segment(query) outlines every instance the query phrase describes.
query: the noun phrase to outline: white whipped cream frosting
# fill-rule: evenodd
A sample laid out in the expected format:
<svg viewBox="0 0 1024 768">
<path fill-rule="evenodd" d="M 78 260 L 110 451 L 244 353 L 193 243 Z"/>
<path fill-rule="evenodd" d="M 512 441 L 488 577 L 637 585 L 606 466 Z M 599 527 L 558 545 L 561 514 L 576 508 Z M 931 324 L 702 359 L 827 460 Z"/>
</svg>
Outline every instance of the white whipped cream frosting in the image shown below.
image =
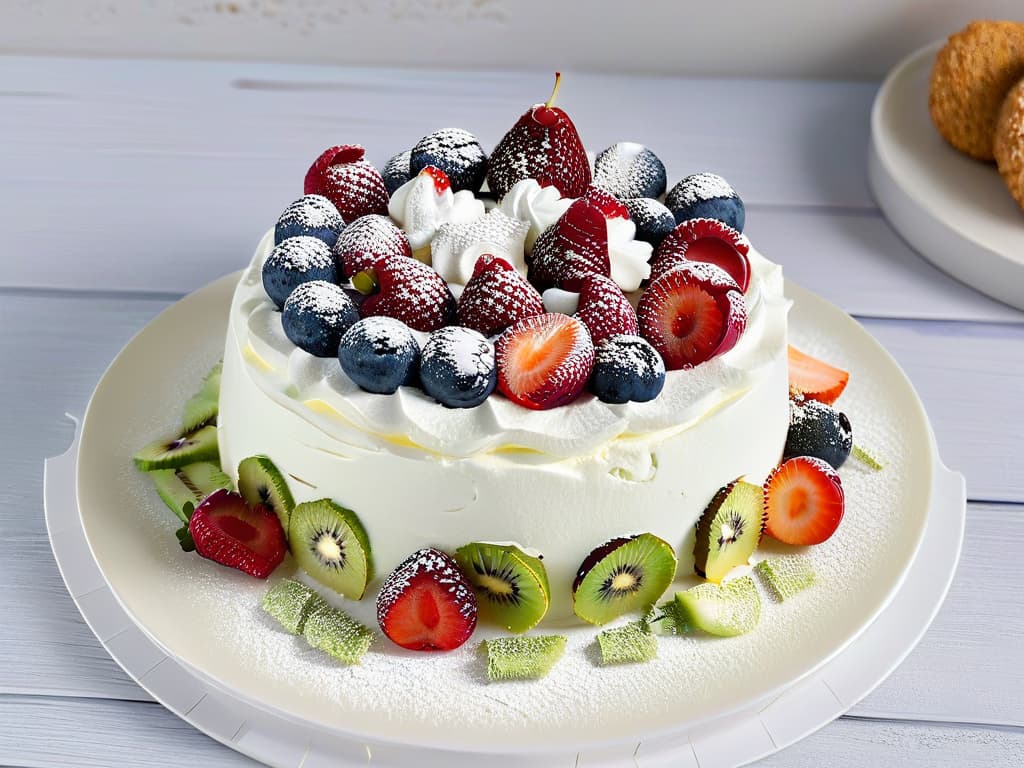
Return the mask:
<svg viewBox="0 0 1024 768">
<path fill-rule="evenodd" d="M 533 247 L 538 236 L 561 217 L 575 200 L 571 198 L 563 198 L 558 190 L 552 186 L 542 187 L 535 179 L 526 178 L 513 185 L 499 203 L 498 208 L 508 216 L 530 224 L 525 243 L 525 254 L 532 254 Z"/>
<path fill-rule="evenodd" d="M 461 410 L 446 409 L 418 389 L 403 386 L 393 395 L 372 394 L 359 389 L 341 370 L 335 358 L 317 358 L 295 347 L 284 334 L 278 313 L 262 288 L 261 269 L 274 244 L 271 232 L 262 241 L 251 264 L 240 281 L 232 310 L 232 326 L 250 377 L 266 395 L 333 438 L 375 450 L 413 449 L 444 457 L 465 457 L 513 451 L 533 462 L 557 461 L 611 450 L 628 455 L 638 436 L 667 437 L 687 430 L 718 409 L 749 392 L 786 350 L 788 301 L 784 296 L 781 268 L 752 249 L 749 256 L 753 273 L 746 295 L 748 325 L 733 350 L 690 370 L 669 371 L 662 394 L 646 403 L 607 404 L 586 393 L 570 405 L 546 411 L 530 411 L 495 393 L 477 408 Z M 636 461 L 649 460 L 645 451 L 639 451 Z M 630 456 L 622 455 L 620 464 L 630 466 Z M 632 467 L 641 475 L 643 466 Z"/>
<path fill-rule="evenodd" d="M 451 285 L 465 285 L 471 278 L 478 259 L 482 254 L 490 254 L 504 259 L 525 276 L 527 272 L 524 245 L 529 228 L 526 222 L 510 217 L 497 207 L 471 222 L 463 223 L 448 222 L 440 225 L 431 244 L 431 263 L 435 270 Z"/>
<path fill-rule="evenodd" d="M 467 223 L 484 215 L 485 211 L 483 201 L 477 200 L 470 190 L 462 190 L 454 194 L 449 186 L 439 192 L 432 176 L 424 170 L 397 189 L 390 199 L 388 210 L 390 217 L 407 233 L 413 253 L 420 256 L 429 247 L 439 227 L 446 223 Z"/>
<path fill-rule="evenodd" d="M 624 292 L 629 293 L 639 289 L 643 281 L 650 277 L 651 268 L 649 262 L 653 253 L 653 248 L 649 243 L 635 239 L 636 225 L 632 220 L 621 218 L 607 219 L 608 244 L 611 278 Z"/>
</svg>

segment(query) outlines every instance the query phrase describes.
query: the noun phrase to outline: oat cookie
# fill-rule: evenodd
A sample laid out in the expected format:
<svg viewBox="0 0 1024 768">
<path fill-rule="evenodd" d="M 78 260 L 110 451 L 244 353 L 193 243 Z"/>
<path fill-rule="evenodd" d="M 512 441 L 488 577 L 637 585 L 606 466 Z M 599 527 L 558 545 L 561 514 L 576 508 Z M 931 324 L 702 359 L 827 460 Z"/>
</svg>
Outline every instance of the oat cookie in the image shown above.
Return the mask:
<svg viewBox="0 0 1024 768">
<path fill-rule="evenodd" d="M 1024 209 L 1024 79 L 1021 79 L 1009 92 L 1003 102 L 999 115 L 995 135 L 994 152 L 999 170 L 1009 190 L 1022 209 Z"/>
</svg>

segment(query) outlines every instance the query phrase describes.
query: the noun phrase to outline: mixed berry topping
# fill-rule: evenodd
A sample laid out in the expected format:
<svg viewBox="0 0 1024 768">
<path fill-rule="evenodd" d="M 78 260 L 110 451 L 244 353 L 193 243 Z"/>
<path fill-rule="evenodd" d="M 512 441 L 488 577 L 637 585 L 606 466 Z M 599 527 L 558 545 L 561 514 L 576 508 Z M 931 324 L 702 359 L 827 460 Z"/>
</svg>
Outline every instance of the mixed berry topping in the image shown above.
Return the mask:
<svg viewBox="0 0 1024 768">
<path fill-rule="evenodd" d="M 662 161 L 649 149 L 641 144 L 630 142 L 619 142 L 604 150 L 596 157 L 594 165 L 594 182 L 606 189 L 621 200 L 636 198 L 657 198 L 665 193 L 667 182 L 666 170 Z"/>
<path fill-rule="evenodd" d="M 651 271 L 652 279 L 683 261 L 694 261 L 715 264 L 730 274 L 744 293 L 749 285 L 750 268 L 748 258 L 749 242 L 736 230 L 716 219 L 701 218 L 687 220 L 673 229 L 662 241 L 655 254 Z"/>
<path fill-rule="evenodd" d="M 411 172 L 411 150 L 406 150 L 395 155 L 388 160 L 381 172 L 382 177 L 389 196 L 393 195 L 395 191 L 415 175 Z"/>
<path fill-rule="evenodd" d="M 305 176 L 304 193 L 322 195 L 332 202 L 345 221 L 352 221 L 361 216 L 374 213 L 386 214 L 389 195 L 381 175 L 374 166 L 364 159 L 365 149 L 358 145 L 339 145 L 327 149 L 317 159 Z"/>
<path fill-rule="evenodd" d="M 676 184 L 666 195 L 665 204 L 672 211 L 676 221 L 680 223 L 693 218 L 709 218 L 718 219 L 737 231 L 742 232 L 745 224 L 745 210 L 743 202 L 728 182 L 720 176 L 707 172 L 689 175 Z"/>
<path fill-rule="evenodd" d="M 286 301 L 282 313 L 282 326 L 288 338 L 299 348 L 317 357 L 332 357 L 336 355 L 342 334 L 360 318 L 358 309 L 342 288 L 335 283 L 317 280 L 304 283 L 293 290 Z"/>
<path fill-rule="evenodd" d="M 595 345 L 612 335 L 620 334 L 635 335 L 639 332 L 638 320 L 635 310 L 619 286 L 609 278 L 599 274 L 591 274 L 583 278 L 575 317 L 585 324 Z"/>
<path fill-rule="evenodd" d="M 412 250 L 407 236 L 388 216 L 371 214 L 355 220 L 340 234 L 334 247 L 334 254 L 339 274 L 349 278 L 362 271 L 372 268 L 379 259 L 388 259 L 402 257 L 412 257 Z"/>
<path fill-rule="evenodd" d="M 455 300 L 446 282 L 429 266 L 413 258 L 379 259 L 372 268 L 354 276 L 353 283 L 358 290 L 370 294 L 359 306 L 362 317 L 384 316 L 400 320 L 414 330 L 429 332 L 453 323 L 455 316 Z M 370 289 L 364 291 L 364 285 Z"/>
<path fill-rule="evenodd" d="M 544 313 L 544 304 L 538 291 L 505 259 L 486 254 L 479 257 L 472 277 L 465 286 L 457 303 L 457 320 L 460 325 L 473 329 L 488 337 L 495 336 L 522 319 Z"/>
<path fill-rule="evenodd" d="M 433 332 L 422 349 L 420 367 L 420 382 L 425 392 L 444 405 L 453 408 L 470 408 L 481 404 L 494 390 L 497 384 L 497 371 L 494 345 L 478 331 L 458 326 L 448 326 Z"/>
<path fill-rule="evenodd" d="M 664 239 L 675 228 L 676 223 L 671 211 L 658 200 L 650 198 L 635 198 L 623 200 L 631 219 L 637 227 L 636 239 L 646 242 L 657 248 Z"/>
<path fill-rule="evenodd" d="M 400 386 L 413 384 L 417 381 L 420 357 L 420 346 L 415 336 L 408 326 L 400 321 L 389 317 L 370 317 L 357 322 L 344 333 L 339 343 L 338 354 L 340 365 L 345 374 L 362 389 L 379 394 L 393 394 Z"/>
<path fill-rule="evenodd" d="M 308 194 L 300 198 L 288 206 L 279 218 L 275 227 L 274 240 L 275 245 L 279 245 L 285 239 L 304 235 L 319 238 L 329 246 L 333 246 L 345 224 L 338 210 L 330 200 L 320 195 Z"/>
<path fill-rule="evenodd" d="M 660 355 L 649 342 L 639 336 L 621 334 L 608 337 L 596 346 L 593 372 L 590 383 L 590 390 L 603 402 L 617 404 L 628 402 L 648 402 L 659 395 L 664 385 L 666 374 L 665 365 Z"/>
<path fill-rule="evenodd" d="M 457 128 L 448 128 L 433 132 L 422 138 L 412 149 L 410 155 L 410 176 L 418 173 L 428 166 L 436 167 L 445 173 L 450 180 L 453 191 L 468 190 L 475 193 L 479 191 L 484 181 L 487 170 L 487 157 L 478 139 L 467 131 Z"/>
<path fill-rule="evenodd" d="M 498 386 L 502 393 L 511 400 L 530 409 L 545 410 L 569 403 L 575 400 L 584 389 L 592 371 L 594 359 L 594 347 L 585 325 L 575 318 L 560 314 L 547 313 L 524 319 L 504 332 L 496 344 L 498 367 Z"/>
<path fill-rule="evenodd" d="M 562 217 L 539 236 L 534 246 L 528 276 L 531 282 L 541 290 L 551 287 L 559 287 L 577 291 L 585 275 L 596 273 L 608 277 L 611 271 L 608 248 L 607 220 L 601 208 L 582 197 L 572 204 Z"/>
<path fill-rule="evenodd" d="M 290 294 L 302 283 L 318 280 L 337 283 L 337 272 L 334 259 L 329 248 L 321 239 L 308 236 L 301 236 L 286 239 L 274 248 L 262 266 L 262 278 L 265 291 L 278 308 L 282 308 Z"/>
</svg>

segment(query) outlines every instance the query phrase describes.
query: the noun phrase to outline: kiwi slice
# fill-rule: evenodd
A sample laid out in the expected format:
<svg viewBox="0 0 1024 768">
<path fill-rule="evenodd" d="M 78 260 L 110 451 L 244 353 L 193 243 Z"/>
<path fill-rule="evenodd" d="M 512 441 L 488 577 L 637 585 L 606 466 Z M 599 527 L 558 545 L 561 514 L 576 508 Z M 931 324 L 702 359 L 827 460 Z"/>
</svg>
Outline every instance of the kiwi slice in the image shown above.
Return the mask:
<svg viewBox="0 0 1024 768">
<path fill-rule="evenodd" d="M 292 579 L 282 579 L 269 589 L 262 602 L 263 610 L 278 621 L 285 630 L 292 634 L 302 634 L 307 620 L 313 612 L 327 605 L 323 598 L 307 585 Z"/>
<path fill-rule="evenodd" d="M 175 469 L 154 470 L 149 474 L 161 499 L 179 518 L 183 523 L 188 524 L 195 507 L 216 490 L 222 489 L 233 490 L 231 479 L 222 471 L 219 465 L 212 462 L 199 462 Z"/>
<path fill-rule="evenodd" d="M 762 487 L 742 481 L 736 481 L 719 490 L 704 511 L 697 524 L 694 554 L 696 574 L 709 581 L 720 583 L 735 566 L 747 564 L 751 555 L 759 544 L 765 524 L 765 514 Z"/>
<path fill-rule="evenodd" d="M 289 487 L 282 474 L 266 455 L 257 455 L 241 460 L 238 469 L 238 486 L 239 492 L 249 506 L 263 505 L 272 510 L 277 516 L 287 536 L 290 519 L 295 503 Z"/>
<path fill-rule="evenodd" d="M 649 533 L 612 539 L 591 552 L 581 565 L 573 585 L 574 611 L 578 617 L 593 624 L 601 625 L 627 612 L 649 609 L 660 598 L 675 577 L 677 562 L 673 548 L 661 538 Z"/>
<path fill-rule="evenodd" d="M 641 620 L 600 632 L 597 639 L 603 665 L 610 665 L 646 662 L 657 657 L 657 640 L 646 621 Z"/>
<path fill-rule="evenodd" d="M 754 571 L 774 598 L 780 602 L 789 599 L 813 585 L 816 580 L 816 575 L 807 558 L 799 555 L 790 555 L 765 559 L 754 566 Z"/>
<path fill-rule="evenodd" d="M 183 429 L 187 432 L 214 421 L 218 414 L 220 385 L 222 369 L 222 363 L 218 362 L 210 371 L 204 379 L 201 389 L 188 400 L 184 406 Z"/>
<path fill-rule="evenodd" d="M 135 454 L 134 461 L 138 469 L 145 472 L 161 469 L 173 469 L 199 462 L 219 462 L 219 452 L 216 427 L 206 426 L 171 440 L 159 440 L 145 446 Z"/>
<path fill-rule="evenodd" d="M 503 627 L 514 634 L 522 633 L 537 625 L 546 613 L 550 602 L 550 590 L 545 567 L 539 558 L 530 556 L 515 546 L 476 542 L 456 549 L 455 559 L 477 593 L 479 616 Z"/>
<path fill-rule="evenodd" d="M 747 576 L 730 580 L 722 584 L 706 583 L 676 594 L 675 599 L 677 615 L 682 631 L 701 630 L 709 634 L 725 637 L 740 635 L 750 631 L 756 627 L 760 617 L 761 601 L 753 579 Z"/>
<path fill-rule="evenodd" d="M 542 678 L 563 657 L 568 638 L 558 635 L 514 637 L 502 637 L 483 641 L 480 647 L 486 650 L 488 661 L 488 677 L 492 682 Z"/>
<path fill-rule="evenodd" d="M 373 642 L 374 633 L 366 627 L 341 610 L 335 609 L 324 603 L 315 608 L 304 621 L 303 634 L 308 644 L 325 652 L 337 660 L 347 665 L 358 664 Z"/>
<path fill-rule="evenodd" d="M 374 577 L 368 537 L 356 513 L 328 499 L 321 499 L 296 505 L 290 517 L 288 531 L 289 548 L 299 565 L 314 579 L 348 598 L 357 600 L 362 598 L 367 584 Z"/>
</svg>

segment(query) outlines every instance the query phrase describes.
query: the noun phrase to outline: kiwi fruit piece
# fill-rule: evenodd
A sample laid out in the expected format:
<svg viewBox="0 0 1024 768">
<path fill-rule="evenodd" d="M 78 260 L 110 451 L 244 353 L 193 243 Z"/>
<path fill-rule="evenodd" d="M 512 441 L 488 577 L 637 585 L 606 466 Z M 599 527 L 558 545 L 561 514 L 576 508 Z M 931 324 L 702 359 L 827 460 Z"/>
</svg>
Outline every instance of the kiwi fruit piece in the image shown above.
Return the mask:
<svg viewBox="0 0 1024 768">
<path fill-rule="evenodd" d="M 184 406 L 183 423 L 184 432 L 192 431 L 201 426 L 214 422 L 218 414 L 220 385 L 222 369 L 222 363 L 218 362 L 210 371 L 204 379 L 201 389 L 188 400 Z"/>
<path fill-rule="evenodd" d="M 288 534 L 289 548 L 299 565 L 315 580 L 348 598 L 358 600 L 362 598 L 367 584 L 374 577 L 368 537 L 356 513 L 328 499 L 321 499 L 296 505 L 289 519 Z"/>
<path fill-rule="evenodd" d="M 808 588 L 816 582 L 816 575 L 807 558 L 798 554 L 769 558 L 761 561 L 754 567 L 754 571 L 769 592 L 777 601 L 782 602 L 793 597 Z"/>
<path fill-rule="evenodd" d="M 629 623 L 623 626 L 602 631 L 598 634 L 597 639 L 603 665 L 611 665 L 647 662 L 657 657 L 657 640 L 646 621 L 641 620 Z"/>
<path fill-rule="evenodd" d="M 591 552 L 581 565 L 573 585 L 574 611 L 578 617 L 592 624 L 601 625 L 631 611 L 645 611 L 655 604 L 675 578 L 677 562 L 673 548 L 661 538 L 649 533 L 612 539 Z"/>
<path fill-rule="evenodd" d="M 760 618 L 761 600 L 753 580 L 750 576 L 743 576 L 721 584 L 705 583 L 675 595 L 677 617 L 682 631 L 689 632 L 700 630 L 712 635 L 727 637 L 744 634 L 755 628 Z"/>
<path fill-rule="evenodd" d="M 545 566 L 539 558 L 530 556 L 515 546 L 484 543 L 471 543 L 457 549 L 454 556 L 460 568 L 473 586 L 477 596 L 479 616 L 516 634 L 525 632 L 538 624 L 548 610 L 550 599 L 550 590 Z"/>
<path fill-rule="evenodd" d="M 282 474 L 266 455 L 257 455 L 241 460 L 238 469 L 238 490 L 249 506 L 263 505 L 276 514 L 286 535 L 289 528 L 290 519 L 295 503 L 287 483 Z"/>
<path fill-rule="evenodd" d="M 331 607 L 324 603 L 314 609 L 305 620 L 302 633 L 309 645 L 323 651 L 337 660 L 347 665 L 359 663 L 371 645 L 374 637 L 373 632 L 343 611 Z"/>
<path fill-rule="evenodd" d="M 302 634 L 308 617 L 316 610 L 327 605 L 323 598 L 307 585 L 292 579 L 282 579 L 269 589 L 262 602 L 263 610 L 277 621 L 287 631 L 292 634 Z"/>
<path fill-rule="evenodd" d="M 697 522 L 694 554 L 696 574 L 712 582 L 720 583 L 734 567 L 747 564 L 750 557 L 760 542 L 766 519 L 762 487 L 742 481 L 737 481 L 719 489 Z"/>
<path fill-rule="evenodd" d="M 211 462 L 199 462 L 175 469 L 154 470 L 148 474 L 153 482 L 159 496 L 184 524 L 188 523 L 194 510 L 207 496 L 220 489 L 233 490 L 233 485 L 230 478 L 222 472 L 220 466 Z"/>
<path fill-rule="evenodd" d="M 197 430 L 189 432 L 171 440 L 161 440 L 152 442 L 141 449 L 134 455 L 134 461 L 138 469 L 145 472 L 162 469 L 174 469 L 199 462 L 219 462 L 219 452 L 216 427 L 206 426 Z"/>
<path fill-rule="evenodd" d="M 556 635 L 534 636 L 502 637 L 483 641 L 480 647 L 486 650 L 488 662 L 487 673 L 490 681 L 495 682 L 514 680 L 537 679 L 545 676 L 564 654 L 567 642 L 567 637 Z"/>
</svg>

